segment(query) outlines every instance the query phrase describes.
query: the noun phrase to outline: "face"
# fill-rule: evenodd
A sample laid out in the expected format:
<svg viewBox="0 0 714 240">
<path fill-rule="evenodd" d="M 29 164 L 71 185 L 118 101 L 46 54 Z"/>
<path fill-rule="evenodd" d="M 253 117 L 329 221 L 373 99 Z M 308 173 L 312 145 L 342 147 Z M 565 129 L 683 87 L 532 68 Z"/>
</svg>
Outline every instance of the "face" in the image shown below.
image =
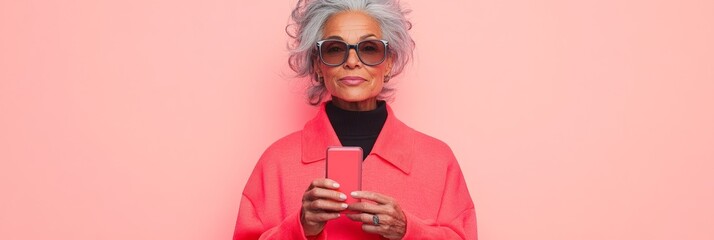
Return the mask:
<svg viewBox="0 0 714 240">
<path fill-rule="evenodd" d="M 333 103 L 346 109 L 367 110 L 376 108 L 376 98 L 383 88 L 385 76 L 389 74 L 392 66 L 392 60 L 389 55 L 381 64 L 373 66 L 366 65 L 359 60 L 355 49 L 350 49 L 346 60 L 343 64 L 336 66 L 329 66 L 323 63 L 318 56 L 315 60 L 315 67 L 317 75 L 324 78 L 324 83 L 328 91 L 333 97 Z M 382 39 L 381 29 L 377 21 L 365 13 L 353 11 L 348 11 L 335 14 L 324 24 L 322 39 L 334 39 L 341 40 L 349 44 L 356 44 L 360 41 L 374 39 Z"/>
</svg>

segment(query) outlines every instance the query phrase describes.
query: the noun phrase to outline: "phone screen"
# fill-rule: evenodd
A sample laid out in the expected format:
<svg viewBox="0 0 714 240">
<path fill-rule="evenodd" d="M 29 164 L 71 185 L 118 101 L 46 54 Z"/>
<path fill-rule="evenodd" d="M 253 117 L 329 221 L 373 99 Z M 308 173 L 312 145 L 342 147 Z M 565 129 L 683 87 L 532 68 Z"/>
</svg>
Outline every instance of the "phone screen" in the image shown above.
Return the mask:
<svg viewBox="0 0 714 240">
<path fill-rule="evenodd" d="M 340 184 L 339 191 L 347 195 L 346 203 L 350 204 L 354 203 L 359 201 L 350 196 L 351 191 L 357 191 L 361 190 L 362 161 L 363 151 L 360 147 L 328 147 L 327 151 L 326 170 L 326 178 L 332 179 Z"/>
</svg>

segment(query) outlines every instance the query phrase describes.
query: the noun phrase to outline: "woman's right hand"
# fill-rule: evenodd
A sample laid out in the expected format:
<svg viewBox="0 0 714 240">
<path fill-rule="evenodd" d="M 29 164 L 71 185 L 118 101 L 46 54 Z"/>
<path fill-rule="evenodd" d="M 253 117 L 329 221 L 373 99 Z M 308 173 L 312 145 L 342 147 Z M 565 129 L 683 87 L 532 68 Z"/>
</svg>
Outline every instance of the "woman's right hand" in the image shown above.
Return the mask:
<svg viewBox="0 0 714 240">
<path fill-rule="evenodd" d="M 323 178 L 319 179 L 313 180 L 308 188 L 303 195 L 302 201 L 301 218 L 301 224 L 306 236 L 314 236 L 319 234 L 323 229 L 327 221 L 338 218 L 340 216 L 339 212 L 347 208 L 348 204 L 344 203 L 346 195 L 336 190 L 339 188 L 339 184 L 332 180 Z"/>
</svg>

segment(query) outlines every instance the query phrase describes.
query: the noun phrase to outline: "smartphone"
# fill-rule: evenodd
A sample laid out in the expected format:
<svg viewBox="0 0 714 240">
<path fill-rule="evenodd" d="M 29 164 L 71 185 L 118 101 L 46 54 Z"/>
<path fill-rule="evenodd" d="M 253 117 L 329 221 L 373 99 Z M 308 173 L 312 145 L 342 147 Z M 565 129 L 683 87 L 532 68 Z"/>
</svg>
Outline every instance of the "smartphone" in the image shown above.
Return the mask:
<svg viewBox="0 0 714 240">
<path fill-rule="evenodd" d="M 353 191 L 357 191 L 361 190 L 362 164 L 363 151 L 361 147 L 352 147 L 332 146 L 327 148 L 326 171 L 326 178 L 332 179 L 340 184 L 338 191 L 346 194 L 347 198 L 345 202 L 349 204 L 357 202 L 359 200 L 354 198 L 349 194 Z M 346 213 L 350 211 L 342 211 Z"/>
</svg>

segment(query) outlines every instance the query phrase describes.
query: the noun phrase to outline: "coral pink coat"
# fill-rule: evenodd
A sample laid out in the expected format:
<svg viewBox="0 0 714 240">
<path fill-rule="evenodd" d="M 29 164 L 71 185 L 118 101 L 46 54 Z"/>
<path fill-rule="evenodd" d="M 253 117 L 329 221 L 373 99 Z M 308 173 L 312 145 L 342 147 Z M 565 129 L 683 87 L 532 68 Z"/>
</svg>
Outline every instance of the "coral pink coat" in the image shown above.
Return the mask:
<svg viewBox="0 0 714 240">
<path fill-rule="evenodd" d="M 407 219 L 405 239 L 477 239 L 476 219 L 474 206 L 459 166 L 450 148 L 441 141 L 414 130 L 395 118 L 391 108 L 387 105 L 388 116 L 371 152 L 363 162 L 362 190 L 381 193 L 396 199 Z M 305 124 L 304 129 L 284 137 L 273 144 L 264 152 L 255 167 L 244 189 L 233 239 L 306 239 L 300 221 L 301 202 L 303 194 L 313 179 L 324 178 L 326 147 L 341 145 L 327 117 L 323 102 L 316 117 Z M 380 236 L 363 232 L 359 223 L 350 221 L 343 215 L 338 219 L 329 221 L 324 229 L 315 239 L 381 239 Z"/>
</svg>

